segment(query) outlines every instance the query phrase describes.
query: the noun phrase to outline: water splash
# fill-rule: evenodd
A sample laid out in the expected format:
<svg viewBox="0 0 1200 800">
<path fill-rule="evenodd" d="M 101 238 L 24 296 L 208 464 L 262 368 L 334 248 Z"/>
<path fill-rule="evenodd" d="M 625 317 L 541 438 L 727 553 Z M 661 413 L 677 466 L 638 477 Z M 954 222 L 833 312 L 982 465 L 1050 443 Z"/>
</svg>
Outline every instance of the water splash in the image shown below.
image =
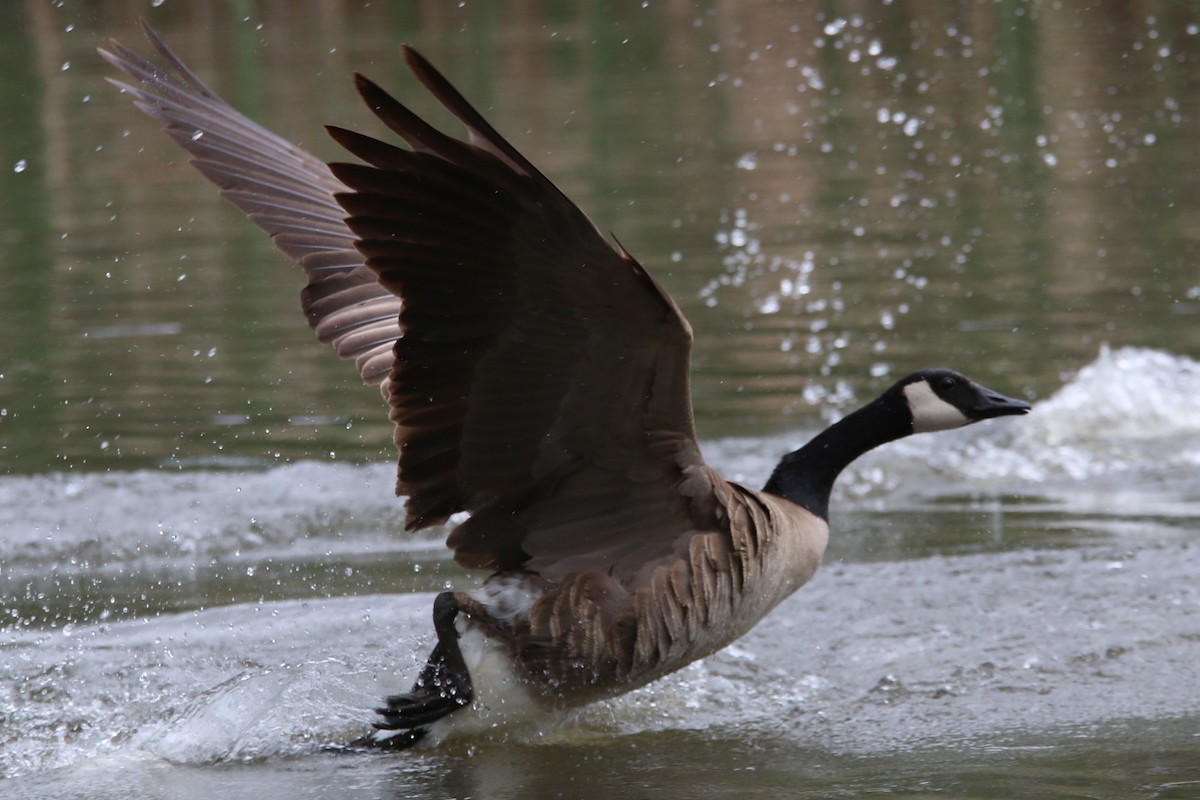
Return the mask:
<svg viewBox="0 0 1200 800">
<path fill-rule="evenodd" d="M 872 563 L 829 563 L 816 579 L 737 645 L 656 685 L 567 721 L 569 735 L 615 735 L 658 730 L 749 731 L 865 751 L 957 737 L 994 737 L 1021 726 L 1087 724 L 1120 717 L 1197 713 L 1195 698 L 1171 688 L 1200 682 L 1192 635 L 1200 618 L 1200 596 L 1194 586 L 1200 552 L 1186 538 L 1149 536 L 1148 513 L 1192 531 L 1200 513 L 1194 478 L 1200 471 L 1200 423 L 1193 400 L 1200 392 L 1200 363 L 1153 349 L 1107 349 L 1025 418 L 993 421 L 946 434 L 911 437 L 863 458 L 839 486 L 841 509 L 886 499 L 885 507 L 937 513 L 939 496 L 1024 495 L 1044 504 L 1049 496 L 1075 516 L 1124 513 L 1138 536 L 1063 550 L 1029 550 Z M 394 594 L 231 603 L 186 612 L 57 620 L 43 627 L 0 622 L 0 713 L 12 735 L 0 741 L 0 774 L 12 776 L 95 764 L 102 775 L 127 760 L 145 768 L 296 756 L 358 733 L 376 699 L 411 680 L 428 645 L 429 594 Z M 162 562 L 220 563 L 257 550 L 320 563 L 373 541 L 399 546 L 400 506 L 390 496 L 393 466 L 359 467 L 313 462 L 265 470 L 26 476 L 0 479 L 0 505 L 24 507 L 22 518 L 0 522 L 6 607 L 25 584 L 22 574 L 132 575 Z M 807 438 L 799 432 L 792 442 L 758 438 L 708 443 L 705 455 L 729 477 L 754 484 L 763 480 L 780 453 Z"/>
</svg>

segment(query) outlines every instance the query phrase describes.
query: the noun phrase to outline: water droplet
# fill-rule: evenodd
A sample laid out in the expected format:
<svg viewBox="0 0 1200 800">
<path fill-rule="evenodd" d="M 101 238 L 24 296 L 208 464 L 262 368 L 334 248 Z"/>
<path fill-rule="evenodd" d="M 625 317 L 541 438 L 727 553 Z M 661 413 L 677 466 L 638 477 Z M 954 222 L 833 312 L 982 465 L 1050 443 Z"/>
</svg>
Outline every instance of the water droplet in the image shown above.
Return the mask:
<svg viewBox="0 0 1200 800">
<path fill-rule="evenodd" d="M 15 173 L 19 173 L 24 172 L 27 168 L 27 161 L 24 159 L 19 159 L 15 164 L 13 170 Z"/>
<path fill-rule="evenodd" d="M 834 36 L 841 32 L 847 26 L 847 21 L 843 18 L 839 18 L 827 24 L 824 28 L 824 33 L 828 36 Z"/>
</svg>

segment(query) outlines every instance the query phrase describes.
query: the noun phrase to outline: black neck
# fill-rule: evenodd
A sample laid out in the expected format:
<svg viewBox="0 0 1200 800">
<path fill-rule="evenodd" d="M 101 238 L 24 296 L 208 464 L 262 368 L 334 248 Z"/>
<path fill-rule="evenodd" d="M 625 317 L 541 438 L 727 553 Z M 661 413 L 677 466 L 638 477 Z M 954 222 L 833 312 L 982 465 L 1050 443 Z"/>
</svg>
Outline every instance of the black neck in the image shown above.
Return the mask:
<svg viewBox="0 0 1200 800">
<path fill-rule="evenodd" d="M 845 417 L 819 434 L 801 448 L 783 457 L 765 486 L 764 491 L 790 500 L 824 520 L 828 520 L 828 505 L 834 481 L 849 464 L 869 450 L 912 433 L 912 419 L 906 405 L 901 408 L 894 407 L 898 399 L 885 395 Z"/>
</svg>

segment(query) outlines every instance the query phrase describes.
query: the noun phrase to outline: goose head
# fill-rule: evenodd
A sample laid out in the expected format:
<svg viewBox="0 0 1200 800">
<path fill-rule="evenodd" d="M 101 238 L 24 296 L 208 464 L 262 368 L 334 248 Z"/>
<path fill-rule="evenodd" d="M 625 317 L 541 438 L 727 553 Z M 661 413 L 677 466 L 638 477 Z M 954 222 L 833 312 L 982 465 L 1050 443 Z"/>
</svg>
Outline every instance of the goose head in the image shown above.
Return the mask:
<svg viewBox="0 0 1200 800">
<path fill-rule="evenodd" d="M 990 418 L 1027 413 L 1031 408 L 1029 403 L 1006 396 L 986 388 L 957 372 L 947 369 L 924 369 L 905 376 L 885 393 L 885 397 L 906 407 L 912 419 L 912 433 L 919 433 L 952 429 Z"/>
</svg>

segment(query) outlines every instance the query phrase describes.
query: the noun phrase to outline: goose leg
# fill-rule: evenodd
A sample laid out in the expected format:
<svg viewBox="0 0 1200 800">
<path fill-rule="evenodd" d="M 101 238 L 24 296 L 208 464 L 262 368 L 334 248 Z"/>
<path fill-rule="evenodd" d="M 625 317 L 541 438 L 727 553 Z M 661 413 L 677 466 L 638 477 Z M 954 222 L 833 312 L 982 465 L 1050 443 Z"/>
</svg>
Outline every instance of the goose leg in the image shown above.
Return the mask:
<svg viewBox="0 0 1200 800">
<path fill-rule="evenodd" d="M 469 704 L 473 695 L 471 679 L 460 649 L 455 621 L 461 607 L 454 592 L 447 591 L 438 595 L 433 605 L 433 621 L 438 642 L 410 692 L 386 697 L 386 706 L 375 710 L 383 719 L 372 723 L 374 732 L 352 742 L 351 746 L 393 750 L 405 749 L 420 741 L 428 732 L 429 724 Z"/>
</svg>

